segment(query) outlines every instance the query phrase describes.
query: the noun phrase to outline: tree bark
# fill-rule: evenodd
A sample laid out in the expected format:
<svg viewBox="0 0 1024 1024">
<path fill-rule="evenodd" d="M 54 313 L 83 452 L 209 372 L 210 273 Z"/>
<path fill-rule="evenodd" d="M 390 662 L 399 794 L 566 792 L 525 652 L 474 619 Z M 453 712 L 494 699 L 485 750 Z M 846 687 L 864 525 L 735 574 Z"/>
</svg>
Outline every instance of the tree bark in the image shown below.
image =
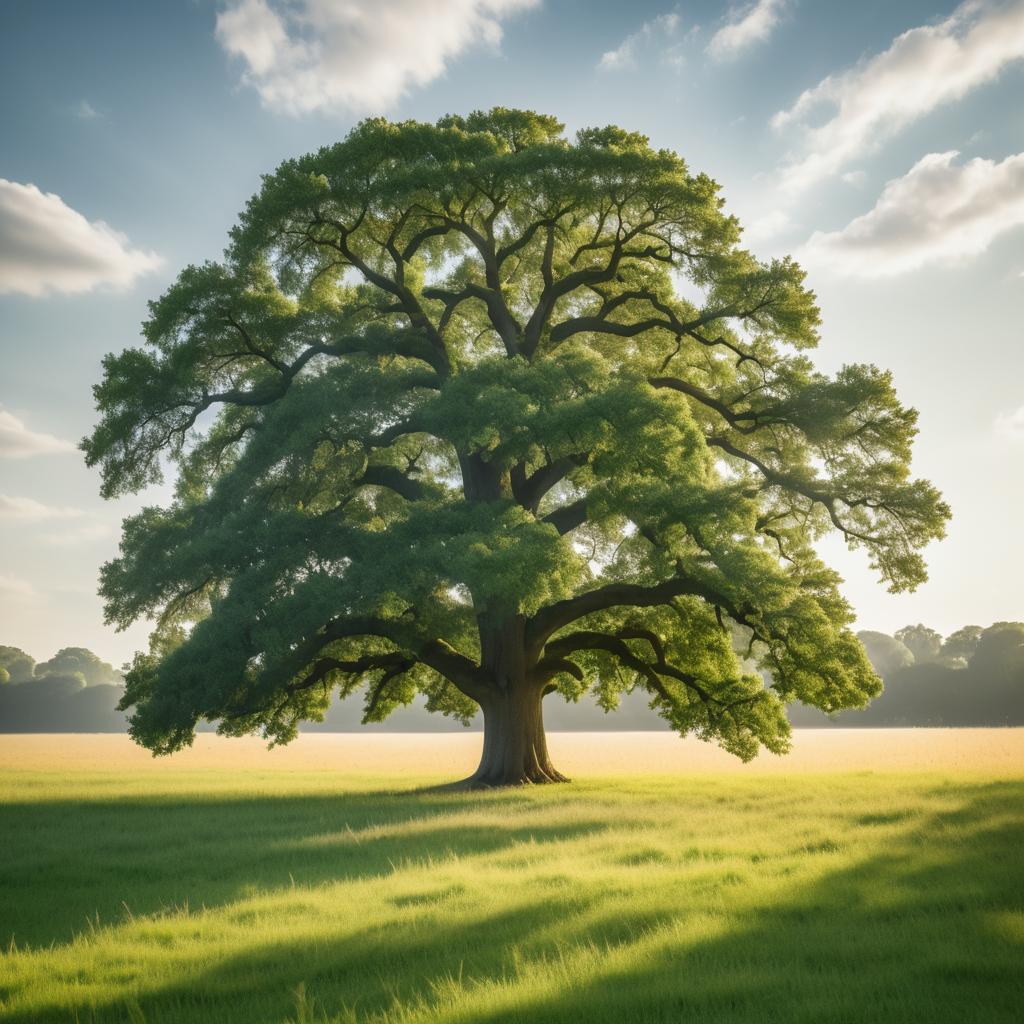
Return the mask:
<svg viewBox="0 0 1024 1024">
<path fill-rule="evenodd" d="M 526 633 L 526 621 L 523 615 L 492 607 L 481 611 L 477 618 L 481 650 L 481 672 L 489 682 L 479 694 L 472 694 L 482 709 L 484 720 L 484 746 L 478 770 L 462 784 L 474 788 L 569 781 L 551 765 L 546 745 L 541 704 L 545 687 L 532 678 L 541 645 L 529 643 Z M 477 453 L 458 452 L 466 501 L 491 503 L 514 500 L 512 471 L 501 471 Z"/>
<path fill-rule="evenodd" d="M 467 782 L 472 787 L 486 787 L 563 782 L 570 781 L 553 767 L 548 753 L 542 715 L 542 689 L 536 686 L 523 685 L 486 697 L 481 703 L 484 719 L 484 745 L 479 767 Z"/>
</svg>

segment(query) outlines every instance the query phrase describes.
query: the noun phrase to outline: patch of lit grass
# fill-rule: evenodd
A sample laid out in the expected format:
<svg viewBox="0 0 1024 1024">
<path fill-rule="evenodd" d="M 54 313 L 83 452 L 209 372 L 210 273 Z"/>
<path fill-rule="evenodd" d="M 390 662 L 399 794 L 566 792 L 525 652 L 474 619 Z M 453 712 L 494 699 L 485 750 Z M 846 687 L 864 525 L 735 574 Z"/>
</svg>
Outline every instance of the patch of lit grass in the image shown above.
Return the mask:
<svg viewBox="0 0 1024 1024">
<path fill-rule="evenodd" d="M 666 777 L 638 776 L 503 792 L 448 794 L 420 789 L 439 780 L 425 777 L 398 790 L 387 778 L 222 770 L 136 778 L 97 771 L 67 776 L 11 772 L 0 783 L 0 937 L 7 947 L 0 966 L 0 1021 L 56 1024 L 321 1021 L 376 1024 L 560 1022 L 999 1022 L 1019 1019 L 1024 957 L 1024 780 L 878 774 Z"/>
</svg>

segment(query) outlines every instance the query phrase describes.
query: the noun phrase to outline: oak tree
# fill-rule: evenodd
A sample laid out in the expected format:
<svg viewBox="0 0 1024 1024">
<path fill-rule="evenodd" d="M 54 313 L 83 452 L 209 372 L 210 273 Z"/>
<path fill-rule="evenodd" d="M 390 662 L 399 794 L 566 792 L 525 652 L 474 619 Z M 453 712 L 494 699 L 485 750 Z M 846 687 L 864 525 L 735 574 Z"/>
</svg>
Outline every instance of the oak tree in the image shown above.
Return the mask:
<svg viewBox="0 0 1024 1024">
<path fill-rule="evenodd" d="M 232 735 L 257 731 L 273 742 L 288 741 L 302 721 L 321 717 L 333 695 L 365 687 L 365 719 L 376 721 L 420 693 L 430 710 L 467 720 L 481 709 L 485 727 L 482 759 L 473 784 L 560 781 L 545 744 L 541 701 L 553 693 L 573 701 L 589 690 L 607 710 L 635 686 L 678 731 L 715 741 L 742 758 L 787 748 L 786 703 L 798 700 L 829 711 L 862 706 L 880 690 L 832 571 L 815 556 L 814 541 L 833 529 L 865 552 L 891 590 L 912 588 L 926 577 L 920 548 L 941 534 L 948 512 L 933 486 L 908 475 L 916 413 L 899 404 L 887 371 L 855 364 L 826 377 L 806 357 L 818 340 L 819 313 L 800 268 L 790 259 L 759 261 L 746 249 L 713 181 L 641 136 L 615 127 L 582 130 L 570 142 L 554 117 L 499 108 L 429 123 L 365 120 L 342 142 L 279 166 L 242 213 L 223 261 L 188 267 L 150 310 L 142 346 L 109 357 L 95 394 L 101 420 L 83 446 L 109 497 L 141 490 L 174 468 L 174 500 L 126 519 L 120 553 L 102 572 L 108 619 L 121 627 L 148 615 L 157 621 L 151 650 L 135 658 L 124 699 L 135 739 L 159 754 L 188 745 L 201 718 Z"/>
</svg>

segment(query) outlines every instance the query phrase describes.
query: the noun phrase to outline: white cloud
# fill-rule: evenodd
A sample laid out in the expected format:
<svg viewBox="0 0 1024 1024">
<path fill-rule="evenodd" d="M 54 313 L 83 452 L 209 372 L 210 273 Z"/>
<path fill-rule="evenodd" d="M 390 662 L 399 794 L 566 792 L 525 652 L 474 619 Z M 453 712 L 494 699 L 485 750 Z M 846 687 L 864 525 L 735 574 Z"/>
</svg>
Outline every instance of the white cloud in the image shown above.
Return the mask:
<svg viewBox="0 0 1024 1024">
<path fill-rule="evenodd" d="M 161 260 L 153 253 L 130 248 L 127 237 L 102 221 L 89 222 L 84 216 L 68 206 L 55 194 L 42 192 L 33 184 L 21 184 L 0 178 L 0 294 L 15 292 L 38 297 L 49 292 L 82 293 L 103 285 L 126 288 L 140 275 L 156 269 Z"/>
<path fill-rule="evenodd" d="M 789 214 L 783 210 L 777 209 L 759 216 L 754 216 L 744 230 L 744 237 L 746 242 L 764 242 L 774 238 L 793 227 L 793 221 Z"/>
<path fill-rule="evenodd" d="M 0 573 L 0 596 L 5 596 L 19 598 L 28 598 L 35 597 L 37 592 L 33 586 L 28 582 L 10 574 L 4 573 Z"/>
<path fill-rule="evenodd" d="M 242 81 L 256 88 L 266 107 L 293 115 L 314 112 L 376 112 L 389 108 L 413 88 L 425 86 L 443 74 L 449 61 L 479 43 L 496 47 L 502 36 L 502 18 L 537 5 L 541 0 L 296 0 L 234 0 L 217 17 L 216 36 L 226 53 L 242 59 L 246 66 Z"/>
<path fill-rule="evenodd" d="M 713 35 L 707 47 L 707 52 L 717 60 L 726 60 L 734 58 L 754 45 L 767 39 L 779 22 L 787 0 L 757 0 L 753 4 L 730 12 L 729 21 Z"/>
<path fill-rule="evenodd" d="M 94 120 L 101 117 L 100 113 L 93 106 L 87 99 L 81 99 L 73 108 L 73 112 L 76 117 L 81 120 Z"/>
<path fill-rule="evenodd" d="M 841 180 L 845 183 L 858 188 L 864 185 L 867 178 L 866 171 L 858 169 L 841 174 Z"/>
<path fill-rule="evenodd" d="M 837 232 L 816 232 L 807 243 L 803 257 L 810 267 L 826 266 L 846 274 L 869 277 L 891 276 L 932 263 L 954 263 L 982 253 L 998 235 L 1024 224 L 1024 152 L 998 162 L 977 158 L 956 165 L 957 151 L 927 154 L 904 176 L 887 183 L 874 208 Z"/>
<path fill-rule="evenodd" d="M 804 125 L 824 107 L 833 110 L 826 122 L 807 128 L 800 153 L 783 169 L 783 185 L 793 191 L 808 187 L 832 175 L 909 124 L 994 79 L 1006 65 L 1024 57 L 1024 0 L 965 0 L 948 18 L 937 24 L 914 28 L 897 37 L 887 50 L 842 73 L 828 77 L 802 94 L 792 107 L 775 115 L 772 122 L 777 129 L 792 124 Z"/>
<path fill-rule="evenodd" d="M 76 446 L 70 442 L 45 433 L 31 431 L 22 420 L 10 413 L 0 409 L 0 457 L 23 458 L 44 454 L 71 452 L 76 450 Z"/>
<path fill-rule="evenodd" d="M 600 70 L 607 71 L 631 70 L 637 67 L 640 56 L 652 47 L 659 47 L 662 51 L 659 58 L 677 66 L 681 64 L 683 60 L 678 44 L 672 45 L 669 41 L 675 38 L 681 25 L 681 16 L 674 11 L 658 16 L 642 24 L 638 30 L 626 37 L 620 45 L 613 50 L 605 52 L 601 57 L 597 65 Z"/>
<path fill-rule="evenodd" d="M 1024 441 L 1024 404 L 1014 411 L 998 415 L 995 421 L 995 431 L 998 436 L 1014 441 Z"/>
<path fill-rule="evenodd" d="M 49 506 L 30 498 L 0 494 L 0 520 L 16 520 L 28 522 L 36 522 L 44 520 L 75 518 L 84 514 L 81 510 L 70 507 Z"/>
</svg>

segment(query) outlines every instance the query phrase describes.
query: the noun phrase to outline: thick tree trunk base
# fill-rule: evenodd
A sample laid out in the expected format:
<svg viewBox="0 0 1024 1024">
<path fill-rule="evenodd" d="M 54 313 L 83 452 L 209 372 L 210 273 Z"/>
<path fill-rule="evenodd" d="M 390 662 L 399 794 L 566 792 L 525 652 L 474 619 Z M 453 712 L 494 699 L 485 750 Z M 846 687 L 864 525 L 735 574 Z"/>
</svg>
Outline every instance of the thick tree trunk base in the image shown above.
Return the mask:
<svg viewBox="0 0 1024 1024">
<path fill-rule="evenodd" d="M 479 779 L 476 774 L 452 783 L 430 788 L 429 792 L 443 793 L 476 792 L 521 786 L 539 785 L 544 784 L 568 783 L 573 780 L 556 771 L 554 776 L 536 780 L 521 778 L 515 781 L 505 781 L 499 782 Z"/>
<path fill-rule="evenodd" d="M 504 774 L 500 775 L 488 774 L 482 776 L 479 772 L 456 784 L 457 788 L 468 790 L 480 790 L 516 786 L 536 785 L 562 783 L 568 783 L 572 780 L 559 772 L 550 765 L 547 770 L 541 771 Z"/>
<path fill-rule="evenodd" d="M 475 773 L 458 785 L 466 789 L 476 789 L 569 782 L 568 778 L 553 766 L 547 748 L 541 707 L 542 695 L 535 689 L 523 688 L 481 703 L 484 717 L 484 743 L 480 764 Z"/>
</svg>

